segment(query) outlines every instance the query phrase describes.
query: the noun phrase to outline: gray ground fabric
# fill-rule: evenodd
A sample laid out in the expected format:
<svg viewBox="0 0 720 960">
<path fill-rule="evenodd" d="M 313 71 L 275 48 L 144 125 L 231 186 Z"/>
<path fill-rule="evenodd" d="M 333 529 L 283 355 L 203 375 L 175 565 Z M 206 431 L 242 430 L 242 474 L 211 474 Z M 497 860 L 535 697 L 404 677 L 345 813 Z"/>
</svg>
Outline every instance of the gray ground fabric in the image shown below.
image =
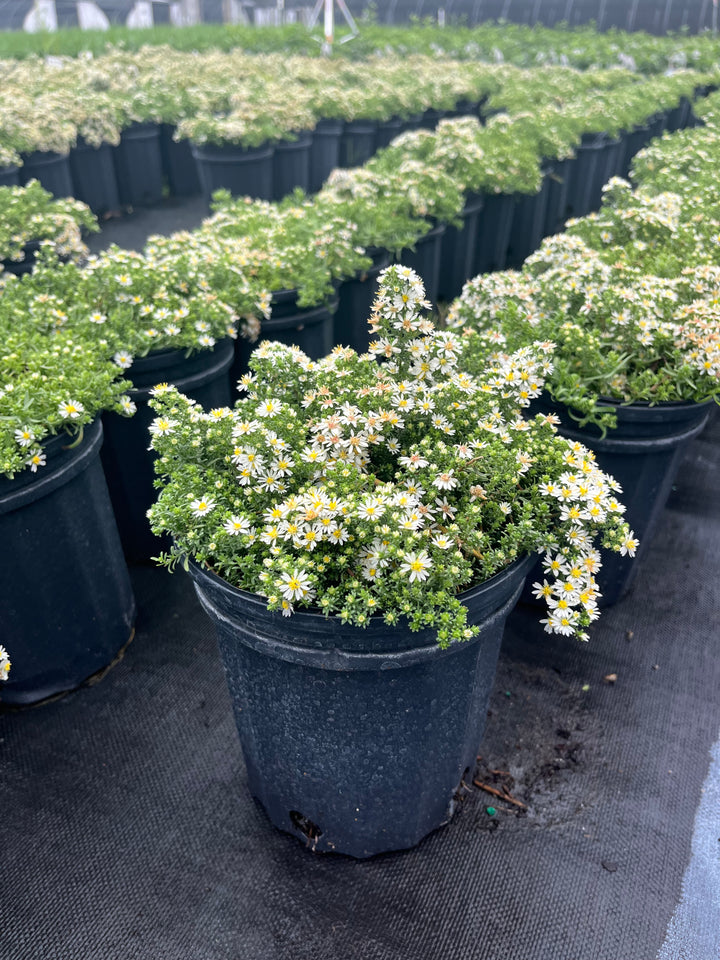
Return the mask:
<svg viewBox="0 0 720 960">
<path fill-rule="evenodd" d="M 314 856 L 296 839 L 275 830 L 246 791 L 245 770 L 213 635 L 186 576 L 140 566 L 132 570 L 140 609 L 135 640 L 103 681 L 43 706 L 0 715 L 0 956 L 5 960 L 446 960 L 656 960 L 696 857 L 718 862 L 720 833 L 693 831 L 720 726 L 720 505 L 718 491 L 720 416 L 707 430 L 689 449 L 663 520 L 631 595 L 595 623 L 590 644 L 545 636 L 535 622 L 536 610 L 519 608 L 508 623 L 476 778 L 526 803 L 526 812 L 469 784 L 458 816 L 411 851 L 358 862 L 338 855 Z M 683 925 L 673 920 L 674 960 L 716 960 L 720 955 L 720 902 L 699 882 L 685 886 L 705 936 L 689 953 L 677 939 Z"/>
</svg>

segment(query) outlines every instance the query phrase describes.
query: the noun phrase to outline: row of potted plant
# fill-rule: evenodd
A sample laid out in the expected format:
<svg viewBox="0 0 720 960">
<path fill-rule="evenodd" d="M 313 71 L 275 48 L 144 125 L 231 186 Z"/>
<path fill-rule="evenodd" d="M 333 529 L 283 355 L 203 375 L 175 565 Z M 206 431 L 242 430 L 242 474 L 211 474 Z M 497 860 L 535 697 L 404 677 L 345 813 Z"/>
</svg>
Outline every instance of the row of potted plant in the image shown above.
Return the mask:
<svg viewBox="0 0 720 960">
<path fill-rule="evenodd" d="M 531 72 L 473 62 L 446 61 L 439 76 L 429 58 L 417 56 L 405 60 L 378 58 L 359 64 L 306 57 L 256 56 L 216 51 L 202 55 L 202 80 L 198 80 L 198 56 L 156 47 L 137 55 L 118 51 L 103 57 L 0 64 L 8 96 L 0 107 L 0 176 L 8 183 L 35 176 L 57 195 L 75 194 L 100 212 L 124 204 L 158 202 L 163 192 L 163 161 L 173 190 L 181 193 L 199 188 L 189 143 L 198 161 L 208 196 L 215 187 L 233 185 L 217 179 L 219 169 L 255 160 L 258 173 L 243 191 L 271 199 L 296 185 L 317 188 L 333 166 L 359 164 L 407 124 L 434 124 L 443 111 L 477 112 L 477 103 L 493 95 L 492 110 L 518 109 L 518 90 L 534 104 L 563 104 L 572 96 L 604 92 L 588 105 L 586 131 L 603 129 L 601 121 L 631 130 L 641 104 L 651 102 L 658 110 L 673 108 L 696 88 L 711 82 L 713 75 L 685 72 L 647 82 L 629 71 L 615 70 L 586 75 L 560 67 L 549 69 L 547 87 Z M 262 153 L 248 157 L 243 154 L 260 149 Z M 267 150 L 275 144 L 274 162 Z"/>
<path fill-rule="evenodd" d="M 655 36 L 639 31 L 630 33 L 616 29 L 599 32 L 592 26 L 546 28 L 539 24 L 532 27 L 510 23 L 485 23 L 472 28 L 448 23 L 441 29 L 429 19 L 402 26 L 379 25 L 365 15 L 360 22 L 361 29 L 351 42 L 337 42 L 332 55 L 357 60 L 373 55 L 404 56 L 415 53 L 495 63 L 501 61 L 524 67 L 566 64 L 583 70 L 593 67 L 630 67 L 644 73 L 662 73 L 677 67 L 711 68 L 718 62 L 718 40 L 709 32 L 694 36 L 682 34 Z M 312 34 L 302 25 L 264 27 L 223 24 L 201 24 L 185 27 L 123 28 L 115 25 L 108 31 L 63 30 L 56 33 L 27 34 L 17 31 L 0 33 L 0 56 L 9 58 L 102 55 L 116 47 L 135 52 L 160 43 L 185 52 L 240 49 L 257 54 L 278 53 L 320 56 L 322 36 L 319 28 Z M 337 38 L 344 41 L 349 35 L 343 24 L 337 24 Z"/>
</svg>

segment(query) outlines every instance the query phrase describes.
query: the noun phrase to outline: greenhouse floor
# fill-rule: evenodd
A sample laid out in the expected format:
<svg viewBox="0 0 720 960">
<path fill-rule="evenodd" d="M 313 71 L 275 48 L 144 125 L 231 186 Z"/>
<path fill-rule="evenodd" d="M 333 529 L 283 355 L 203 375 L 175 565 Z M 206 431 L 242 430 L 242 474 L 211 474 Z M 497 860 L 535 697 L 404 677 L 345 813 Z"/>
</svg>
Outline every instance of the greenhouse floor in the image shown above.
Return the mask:
<svg viewBox="0 0 720 960">
<path fill-rule="evenodd" d="M 120 661 L 99 681 L 45 705 L 0 713 L 0 818 L 4 860 L 0 875 L 0 957 L 4 960 L 512 960 L 719 960 L 720 940 L 720 414 L 689 448 L 658 531 L 630 595 L 593 625 L 590 644 L 544 635 L 531 608 L 517 608 L 508 623 L 477 770 L 453 821 L 409 851 L 358 861 L 338 855 L 316 855 L 272 826 L 247 790 L 244 765 L 211 625 L 184 574 L 138 566 L 131 570 L 139 608 L 135 637 Z"/>
</svg>

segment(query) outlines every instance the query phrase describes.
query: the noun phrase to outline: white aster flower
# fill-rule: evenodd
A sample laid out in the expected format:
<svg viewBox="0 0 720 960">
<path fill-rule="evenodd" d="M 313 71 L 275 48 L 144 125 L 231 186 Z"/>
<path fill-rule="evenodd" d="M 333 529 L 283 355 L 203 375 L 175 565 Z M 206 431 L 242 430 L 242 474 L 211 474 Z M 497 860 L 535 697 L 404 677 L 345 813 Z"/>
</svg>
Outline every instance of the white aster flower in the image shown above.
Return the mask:
<svg viewBox="0 0 720 960">
<path fill-rule="evenodd" d="M 132 366 L 133 360 L 133 355 L 125 351 L 118 351 L 113 358 L 114 362 L 122 369 L 128 369 Z"/>
<path fill-rule="evenodd" d="M 432 566 L 432 561 L 429 556 L 424 550 L 418 553 L 412 552 L 404 555 L 404 561 L 400 567 L 400 573 L 409 574 L 410 582 L 419 581 L 423 581 L 428 578 L 430 569 Z"/>
<path fill-rule="evenodd" d="M 71 400 L 61 402 L 58 406 L 58 411 L 64 419 L 75 419 L 79 417 L 84 410 L 83 405 L 77 401 Z"/>
<path fill-rule="evenodd" d="M 210 513 L 214 508 L 216 504 L 211 498 L 204 497 L 193 500 L 190 505 L 191 509 L 196 516 L 204 516 Z"/>
<path fill-rule="evenodd" d="M 23 426 L 22 428 L 15 430 L 14 434 L 16 442 L 21 446 L 24 447 L 30 446 L 35 439 L 35 435 L 31 427 L 27 426 Z"/>
</svg>

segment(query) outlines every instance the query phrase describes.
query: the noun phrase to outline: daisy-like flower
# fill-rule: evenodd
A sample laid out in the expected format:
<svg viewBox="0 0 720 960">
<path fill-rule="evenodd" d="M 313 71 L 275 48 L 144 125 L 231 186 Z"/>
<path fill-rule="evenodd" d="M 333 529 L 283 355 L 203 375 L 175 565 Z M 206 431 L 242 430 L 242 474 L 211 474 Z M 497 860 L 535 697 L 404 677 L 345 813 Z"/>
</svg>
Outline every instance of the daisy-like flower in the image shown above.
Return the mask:
<svg viewBox="0 0 720 960">
<path fill-rule="evenodd" d="M 428 466 L 429 461 L 427 460 L 418 453 L 414 453 L 408 456 L 402 456 L 398 458 L 399 465 L 406 467 L 412 470 L 417 470 Z"/>
<path fill-rule="evenodd" d="M 432 484 L 440 490 L 452 490 L 458 485 L 458 481 L 454 474 L 454 470 L 451 469 L 440 474 L 433 479 Z"/>
<path fill-rule="evenodd" d="M 244 517 L 232 516 L 224 523 L 224 528 L 229 535 L 249 534 L 252 528 L 248 519 Z"/>
<path fill-rule="evenodd" d="M 93 324 L 101 325 L 105 323 L 107 318 L 106 315 L 100 312 L 92 312 L 89 317 L 90 322 L 95 323 Z"/>
<path fill-rule="evenodd" d="M 202 347 L 209 348 L 214 346 L 216 342 L 215 338 L 207 334 L 203 334 L 198 337 L 198 342 Z"/>
<path fill-rule="evenodd" d="M 620 550 L 621 556 L 627 556 L 634 557 L 639 544 L 639 540 L 635 536 L 632 530 L 622 543 Z"/>
<path fill-rule="evenodd" d="M 0 644 L 0 681 L 6 681 L 8 678 L 9 672 L 11 668 L 11 662 L 7 650 Z"/>
<path fill-rule="evenodd" d="M 190 507 L 193 512 L 196 516 L 205 516 L 211 512 L 217 504 L 209 497 L 203 497 L 194 500 L 191 502 Z"/>
<path fill-rule="evenodd" d="M 31 427 L 27 426 L 23 426 L 22 428 L 15 430 L 14 435 L 16 442 L 22 447 L 26 447 L 31 445 L 35 439 L 35 435 Z"/>
<path fill-rule="evenodd" d="M 431 542 L 436 547 L 443 550 L 449 549 L 454 546 L 453 540 L 443 534 L 439 534 L 433 538 Z"/>
<path fill-rule="evenodd" d="M 149 428 L 149 432 L 154 436 L 158 436 L 170 434 L 177 425 L 177 421 L 171 419 L 166 417 L 158 417 L 153 420 Z"/>
<path fill-rule="evenodd" d="M 64 419 L 77 419 L 84 411 L 84 407 L 80 402 L 71 399 L 61 402 L 58 406 L 58 411 Z"/>
<path fill-rule="evenodd" d="M 39 448 L 31 452 L 29 459 L 26 461 L 26 465 L 30 468 L 31 472 L 37 472 L 38 468 L 46 465 L 46 454 Z"/>
<path fill-rule="evenodd" d="M 426 551 L 405 553 L 403 557 L 404 562 L 400 565 L 400 572 L 404 574 L 409 574 L 409 578 L 410 582 L 423 581 L 429 577 L 429 571 L 432 566 L 432 561 Z"/>
<path fill-rule="evenodd" d="M 288 601 L 304 599 L 307 600 L 313 593 L 311 582 L 307 574 L 303 571 L 296 568 L 289 573 L 283 573 L 280 578 L 279 586 L 283 596 Z"/>
<path fill-rule="evenodd" d="M 133 356 L 129 352 L 123 351 L 117 351 L 113 358 L 114 362 L 122 369 L 128 369 L 132 366 L 133 360 Z"/>
<path fill-rule="evenodd" d="M 137 405 L 129 396 L 125 395 L 120 398 L 119 402 L 122 408 L 123 415 L 132 416 L 137 410 Z"/>
</svg>

